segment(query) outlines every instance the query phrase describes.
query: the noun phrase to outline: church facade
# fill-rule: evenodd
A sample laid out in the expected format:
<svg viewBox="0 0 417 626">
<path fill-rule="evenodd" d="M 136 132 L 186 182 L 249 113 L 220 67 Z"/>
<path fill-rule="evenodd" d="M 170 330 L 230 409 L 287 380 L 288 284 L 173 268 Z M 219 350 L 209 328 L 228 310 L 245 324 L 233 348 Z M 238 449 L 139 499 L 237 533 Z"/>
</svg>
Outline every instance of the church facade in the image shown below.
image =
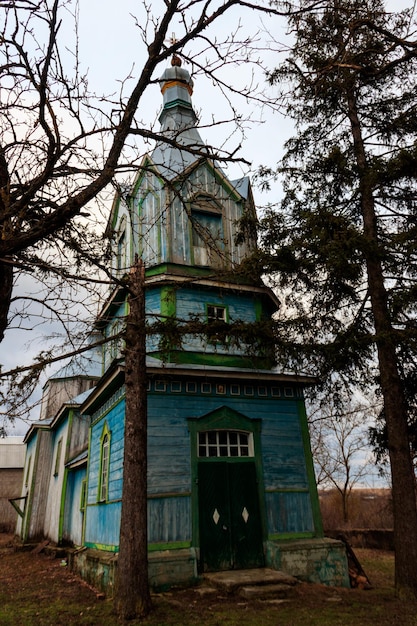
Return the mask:
<svg viewBox="0 0 417 626">
<path fill-rule="evenodd" d="M 144 160 L 132 187 L 116 195 L 107 231 L 113 243 L 113 270 L 121 279 L 139 254 L 146 267 L 145 288 L 147 320 L 186 329 L 180 339 L 150 332 L 147 337 L 148 429 L 148 528 L 150 584 L 155 587 L 191 582 L 207 571 L 270 566 L 306 579 L 329 584 L 349 585 L 343 545 L 323 537 L 302 389 L 315 382 L 307 377 L 280 371 L 274 365 L 274 345 L 227 335 L 227 327 L 258 325 L 270 319 L 280 304 L 274 294 L 245 263 L 256 247 L 255 207 L 248 179 L 230 181 L 201 139 L 191 99 L 193 84 L 189 74 L 174 56 L 172 67 L 166 69 L 160 81 L 164 104 L 160 118 L 163 139 Z M 125 397 L 122 332 L 129 306 L 126 292 L 120 285 L 110 294 L 97 322 L 97 328 L 108 340 L 103 350 L 102 375 L 93 389 L 79 402 L 78 411 L 90 425 L 84 456 L 66 461 L 69 469 L 83 466 L 78 488 L 81 502 L 62 502 L 69 520 L 71 510 L 77 506 L 76 545 L 84 548 L 73 552 L 72 565 L 90 581 L 110 591 L 118 552 L 122 499 Z M 192 323 L 209 324 L 210 333 L 194 333 L 189 330 Z M 66 535 L 58 539 L 71 541 L 71 526 L 68 522 Z"/>
</svg>

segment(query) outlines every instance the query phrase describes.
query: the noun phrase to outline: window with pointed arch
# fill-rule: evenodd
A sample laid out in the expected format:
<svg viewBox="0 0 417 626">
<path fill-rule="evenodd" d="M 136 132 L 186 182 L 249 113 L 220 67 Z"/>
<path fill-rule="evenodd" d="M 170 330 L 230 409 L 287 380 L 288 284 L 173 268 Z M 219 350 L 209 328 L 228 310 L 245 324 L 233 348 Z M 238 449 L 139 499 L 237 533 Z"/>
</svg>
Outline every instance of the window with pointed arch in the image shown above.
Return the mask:
<svg viewBox="0 0 417 626">
<path fill-rule="evenodd" d="M 98 498 L 99 502 L 106 502 L 108 498 L 109 466 L 110 466 L 110 446 L 111 434 L 108 427 L 105 423 L 100 440 L 100 466 L 99 475 Z"/>
</svg>

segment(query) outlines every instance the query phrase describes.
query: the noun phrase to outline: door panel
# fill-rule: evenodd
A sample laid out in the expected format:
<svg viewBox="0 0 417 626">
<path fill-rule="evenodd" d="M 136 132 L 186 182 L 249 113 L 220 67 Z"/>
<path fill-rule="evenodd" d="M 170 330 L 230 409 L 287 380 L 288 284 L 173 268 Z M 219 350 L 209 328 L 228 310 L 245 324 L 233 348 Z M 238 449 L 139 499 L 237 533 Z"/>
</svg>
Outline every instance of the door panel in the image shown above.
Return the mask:
<svg viewBox="0 0 417 626">
<path fill-rule="evenodd" d="M 199 463 L 199 502 L 201 559 L 204 564 L 205 571 L 213 571 L 230 568 L 231 550 L 231 537 L 229 492 L 227 463 Z"/>
<path fill-rule="evenodd" d="M 230 493 L 234 567 L 238 569 L 262 566 L 264 561 L 262 538 L 262 529 L 259 504 L 258 489 L 256 478 L 255 463 L 237 463 L 228 465 L 231 489 Z"/>
<path fill-rule="evenodd" d="M 246 463 L 220 462 L 199 463 L 198 469 L 201 565 L 205 571 L 263 566 L 262 529 L 260 515 L 255 463 L 251 462 Z"/>
</svg>

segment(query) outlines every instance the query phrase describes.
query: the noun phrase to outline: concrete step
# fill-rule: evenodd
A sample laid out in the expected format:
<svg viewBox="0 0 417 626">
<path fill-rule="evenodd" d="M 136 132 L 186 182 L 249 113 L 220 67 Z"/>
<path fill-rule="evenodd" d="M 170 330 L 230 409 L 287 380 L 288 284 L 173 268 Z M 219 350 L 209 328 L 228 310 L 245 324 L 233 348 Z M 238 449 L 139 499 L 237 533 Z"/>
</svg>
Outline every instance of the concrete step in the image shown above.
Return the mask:
<svg viewBox="0 0 417 626">
<path fill-rule="evenodd" d="M 206 583 L 219 589 L 229 594 L 237 593 L 242 589 L 246 589 L 246 593 L 250 594 L 253 588 L 258 588 L 258 595 L 260 595 L 262 587 L 270 587 L 270 591 L 265 589 L 265 593 L 269 593 L 274 586 L 278 593 L 281 586 L 289 588 L 297 584 L 298 580 L 294 577 L 279 571 L 266 568 L 256 568 L 258 569 L 240 570 L 234 570 L 211 573 L 206 573 L 204 576 Z"/>
<path fill-rule="evenodd" d="M 257 585 L 240 587 L 237 591 L 238 595 L 248 599 L 261 599 L 259 600 L 281 599 L 279 600 L 290 598 L 295 592 L 295 584 L 286 584 L 274 583 L 276 584 Z"/>
</svg>

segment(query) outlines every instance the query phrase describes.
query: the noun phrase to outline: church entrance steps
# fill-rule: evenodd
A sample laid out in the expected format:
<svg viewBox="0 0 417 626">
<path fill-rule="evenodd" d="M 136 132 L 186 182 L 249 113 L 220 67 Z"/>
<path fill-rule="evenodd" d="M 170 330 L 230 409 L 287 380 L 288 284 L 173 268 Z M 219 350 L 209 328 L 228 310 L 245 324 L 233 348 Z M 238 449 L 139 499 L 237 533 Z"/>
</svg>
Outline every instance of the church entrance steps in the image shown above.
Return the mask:
<svg viewBox="0 0 417 626">
<path fill-rule="evenodd" d="M 260 598 L 264 599 L 275 598 L 286 598 L 291 595 L 296 585 L 299 581 L 294 577 L 283 572 L 266 568 L 256 568 L 258 569 L 224 571 L 204 574 L 204 580 L 206 584 L 216 588 L 228 594 L 236 594 L 248 598 Z"/>
</svg>

